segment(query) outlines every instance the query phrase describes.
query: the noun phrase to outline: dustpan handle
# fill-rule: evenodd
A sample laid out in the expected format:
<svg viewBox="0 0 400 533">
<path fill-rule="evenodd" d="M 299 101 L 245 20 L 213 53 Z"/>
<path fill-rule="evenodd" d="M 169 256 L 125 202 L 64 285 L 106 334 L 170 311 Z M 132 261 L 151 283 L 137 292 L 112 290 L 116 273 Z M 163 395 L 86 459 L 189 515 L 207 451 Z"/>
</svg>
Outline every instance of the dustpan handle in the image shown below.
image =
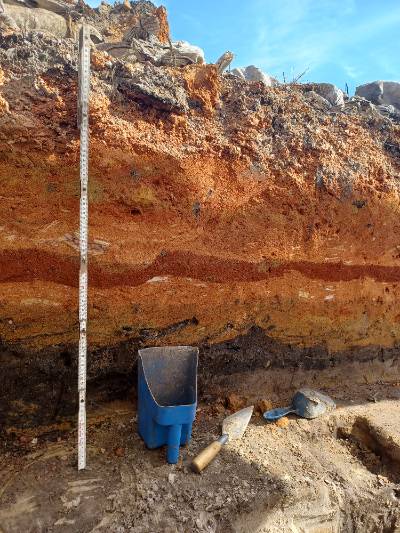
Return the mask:
<svg viewBox="0 0 400 533">
<path fill-rule="evenodd" d="M 287 415 L 288 414 L 296 412 L 294 408 L 291 406 L 283 408 L 278 408 L 274 409 L 264 412 L 263 417 L 268 421 L 274 421 L 279 419 Z"/>
</svg>

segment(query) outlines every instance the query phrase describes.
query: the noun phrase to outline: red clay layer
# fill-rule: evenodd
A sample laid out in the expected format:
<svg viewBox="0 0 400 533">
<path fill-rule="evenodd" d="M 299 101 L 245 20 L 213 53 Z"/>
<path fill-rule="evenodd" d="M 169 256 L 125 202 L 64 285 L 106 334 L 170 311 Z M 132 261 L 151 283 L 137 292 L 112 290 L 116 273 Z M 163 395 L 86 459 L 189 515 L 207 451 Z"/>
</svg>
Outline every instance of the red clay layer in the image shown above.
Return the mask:
<svg viewBox="0 0 400 533">
<path fill-rule="evenodd" d="M 252 282 L 280 276 L 290 271 L 295 271 L 310 279 L 319 279 L 329 282 L 349 281 L 368 277 L 380 282 L 400 282 L 400 267 L 376 265 L 347 265 L 340 262 L 334 263 L 290 262 L 265 261 L 261 263 L 255 263 L 236 260 L 223 259 L 211 256 L 197 255 L 190 252 L 173 251 L 157 257 L 152 264 L 144 268 L 127 268 L 122 264 L 96 264 L 96 258 L 89 261 L 90 286 L 101 288 L 124 286 L 134 287 L 140 285 L 155 276 L 163 276 L 188 277 L 202 281 L 219 283 L 230 282 Z M 38 280 L 76 287 L 78 283 L 79 260 L 78 256 L 68 257 L 32 249 L 24 250 L 3 250 L 0 254 L 0 283 L 27 282 Z"/>
</svg>

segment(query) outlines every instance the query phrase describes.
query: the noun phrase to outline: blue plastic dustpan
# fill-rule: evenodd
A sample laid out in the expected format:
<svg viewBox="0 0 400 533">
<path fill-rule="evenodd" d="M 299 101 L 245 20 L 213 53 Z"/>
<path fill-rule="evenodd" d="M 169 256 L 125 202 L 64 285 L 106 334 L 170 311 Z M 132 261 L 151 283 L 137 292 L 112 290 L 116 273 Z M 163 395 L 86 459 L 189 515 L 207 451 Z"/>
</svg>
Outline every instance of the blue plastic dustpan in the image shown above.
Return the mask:
<svg viewBox="0 0 400 533">
<path fill-rule="evenodd" d="M 179 447 L 189 442 L 191 435 L 193 421 L 195 417 L 197 402 L 197 378 L 198 348 L 187 346 L 174 346 L 172 347 L 158 347 L 139 350 L 138 371 L 138 430 L 146 445 L 150 449 L 167 445 L 167 461 L 172 464 L 177 463 L 179 456 Z"/>
</svg>

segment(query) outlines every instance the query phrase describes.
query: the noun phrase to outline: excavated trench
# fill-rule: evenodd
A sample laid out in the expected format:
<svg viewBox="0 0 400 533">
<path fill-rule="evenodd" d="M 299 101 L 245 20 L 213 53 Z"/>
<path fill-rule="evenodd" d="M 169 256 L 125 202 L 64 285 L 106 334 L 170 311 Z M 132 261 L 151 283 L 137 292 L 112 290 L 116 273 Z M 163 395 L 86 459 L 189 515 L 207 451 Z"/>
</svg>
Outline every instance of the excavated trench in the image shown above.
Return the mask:
<svg viewBox="0 0 400 533">
<path fill-rule="evenodd" d="M 400 458 L 399 449 L 390 445 L 387 439 L 383 439 L 375 429 L 365 417 L 358 416 L 350 425 L 339 427 L 337 429 L 337 438 L 347 443 L 352 454 L 374 475 L 383 475 L 396 484 L 400 484 Z M 400 496 L 400 491 L 397 487 L 395 495 Z"/>
</svg>

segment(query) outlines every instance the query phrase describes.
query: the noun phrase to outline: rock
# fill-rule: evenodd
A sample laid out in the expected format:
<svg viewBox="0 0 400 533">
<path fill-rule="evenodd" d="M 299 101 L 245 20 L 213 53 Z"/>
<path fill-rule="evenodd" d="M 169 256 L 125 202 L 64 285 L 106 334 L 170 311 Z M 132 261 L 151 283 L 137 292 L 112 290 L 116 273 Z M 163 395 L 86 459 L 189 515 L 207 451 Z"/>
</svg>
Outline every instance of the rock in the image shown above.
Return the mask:
<svg viewBox="0 0 400 533">
<path fill-rule="evenodd" d="M 119 91 L 130 99 L 137 101 L 141 103 L 159 110 L 178 113 L 185 113 L 188 109 L 187 94 L 176 78 L 160 67 L 156 67 L 150 64 L 144 65 L 139 65 L 135 68 L 129 68 L 129 65 L 121 65 L 117 68 L 115 73 L 116 85 Z"/>
<path fill-rule="evenodd" d="M 132 12 L 132 17 L 130 18 L 132 25 L 126 32 L 123 37 L 123 41 L 129 42 L 133 39 L 148 40 L 155 38 L 160 42 L 166 44 L 170 42 L 169 33 L 169 27 L 165 8 L 161 6 L 157 8 L 152 2 L 146 1 L 138 1 L 131 3 L 128 2 L 128 6 L 123 6 Z"/>
<path fill-rule="evenodd" d="M 393 105 L 379 104 L 381 105 L 377 105 L 376 108 L 380 113 L 386 116 L 397 115 L 399 114 L 399 112 Z"/>
<path fill-rule="evenodd" d="M 157 37 L 160 29 L 160 22 L 154 10 L 153 12 L 144 13 L 138 18 L 136 22 L 125 34 L 123 38 L 124 42 L 129 42 L 133 39 L 148 40 L 152 37 Z"/>
<path fill-rule="evenodd" d="M 331 105 L 326 98 L 323 97 L 313 90 L 305 92 L 305 96 L 309 102 L 313 107 L 317 107 L 324 110 L 327 110 L 331 108 Z"/>
<path fill-rule="evenodd" d="M 59 38 L 71 37 L 77 40 L 81 24 L 76 23 L 70 18 L 66 18 L 60 14 L 44 8 L 38 8 L 32 9 L 28 7 L 17 5 L 11 5 L 7 4 L 5 7 L 5 15 L 10 25 L 13 25 L 14 30 L 23 32 L 25 34 L 32 31 L 37 32 L 44 32 Z M 94 43 L 99 43 L 104 40 L 100 32 L 93 26 L 89 24 L 91 38 Z"/>
<path fill-rule="evenodd" d="M 328 83 L 315 83 L 306 85 L 309 87 L 319 95 L 329 102 L 333 106 L 344 106 L 344 93 L 339 88 L 332 84 Z"/>
<path fill-rule="evenodd" d="M 55 13 L 62 16 L 68 16 L 74 9 L 77 4 L 75 1 L 69 2 L 61 0 L 4 0 L 6 4 L 11 5 L 17 6 L 29 9 L 42 9 L 51 12 Z"/>
<path fill-rule="evenodd" d="M 119 58 L 131 63 L 142 62 L 149 62 L 157 66 L 165 65 L 180 66 L 204 62 L 204 53 L 202 49 L 185 41 L 171 41 L 169 35 L 169 28 L 166 11 L 163 7 L 156 8 L 151 2 L 142 1 L 130 4 L 132 8 L 131 27 L 123 34 L 122 39 L 101 45 L 99 49 L 107 52 L 114 57 Z"/>
<path fill-rule="evenodd" d="M 161 60 L 161 64 L 164 65 L 183 66 L 194 63 L 199 63 L 201 64 L 205 62 L 204 51 L 199 47 L 191 44 L 185 41 L 175 41 L 171 43 L 171 48 L 162 56 Z"/>
<path fill-rule="evenodd" d="M 68 27 L 66 19 L 62 16 L 53 12 L 41 8 L 33 9 L 17 5 L 6 5 L 6 13 L 15 23 L 18 29 L 25 33 L 29 31 L 38 31 L 47 32 L 58 37 L 66 37 L 68 32 Z"/>
<path fill-rule="evenodd" d="M 246 79 L 245 77 L 244 70 L 246 69 L 238 67 L 233 69 L 232 69 L 230 73 L 235 76 L 240 78 L 244 80 Z"/>
<path fill-rule="evenodd" d="M 112 6 L 105 1 L 103 0 L 102 1 L 99 7 L 98 8 L 100 14 L 103 15 L 108 15 L 111 10 Z"/>
<path fill-rule="evenodd" d="M 357 112 L 361 112 L 364 113 L 370 111 L 376 110 L 376 106 L 366 99 L 362 97 L 358 96 L 354 96 L 350 98 L 345 102 L 345 110 L 357 110 Z"/>
<path fill-rule="evenodd" d="M 234 58 L 234 54 L 232 52 L 228 51 L 223 54 L 220 57 L 216 62 L 215 64 L 219 73 L 222 74 L 226 69 L 230 65 Z"/>
<path fill-rule="evenodd" d="M 370 83 L 359 86 L 356 89 L 356 95 L 364 98 L 376 105 L 383 105 L 381 104 L 392 106 L 398 110 L 400 110 L 400 82 L 388 81 L 375 81 Z"/>
<path fill-rule="evenodd" d="M 378 105 L 380 106 L 375 106 L 375 109 L 377 113 L 379 113 L 380 117 L 384 118 L 389 120 L 395 124 L 400 124 L 400 111 L 393 107 L 395 106 Z"/>
<path fill-rule="evenodd" d="M 11 15 L 7 13 L 4 5 L 3 0 L 0 0 L 0 28 L 4 34 L 4 32 L 10 32 L 19 31 L 19 28 L 15 21 Z"/>
<path fill-rule="evenodd" d="M 150 61 L 154 64 L 158 64 L 159 58 L 155 54 L 152 46 L 144 41 L 138 41 L 137 47 L 134 45 L 135 41 L 133 39 L 131 44 L 123 41 L 115 42 L 105 42 L 98 45 L 97 49 L 110 55 L 111 57 L 119 59 L 132 63 Z"/>
<path fill-rule="evenodd" d="M 143 40 L 131 38 L 129 42 L 123 41 L 116 43 L 101 43 L 97 49 L 108 52 L 113 57 L 119 58 L 131 63 L 144 62 L 149 62 L 156 66 L 169 65 L 182 67 L 194 63 L 200 63 L 204 62 L 204 53 L 201 48 L 195 46 L 183 41 L 172 42 L 170 46 L 164 45 L 154 37 L 149 40 Z"/>
<path fill-rule="evenodd" d="M 376 119 L 387 119 L 396 124 L 400 124 L 400 111 L 392 105 L 382 104 L 375 105 L 370 101 L 363 97 L 355 95 L 345 102 L 344 110 L 347 114 L 355 112 L 360 116 L 369 117 L 373 117 Z"/>
<path fill-rule="evenodd" d="M 262 70 L 257 67 L 253 66 L 255 65 L 250 65 L 245 68 L 245 78 L 249 81 L 261 81 L 267 85 L 272 85 L 272 78 L 271 78 L 265 74 Z"/>
<path fill-rule="evenodd" d="M 275 85 L 279 82 L 274 78 L 265 73 L 260 69 L 253 65 L 242 68 L 236 68 L 231 71 L 231 75 L 232 74 L 248 81 L 259 81 L 263 82 L 267 86 L 271 86 Z"/>
</svg>

